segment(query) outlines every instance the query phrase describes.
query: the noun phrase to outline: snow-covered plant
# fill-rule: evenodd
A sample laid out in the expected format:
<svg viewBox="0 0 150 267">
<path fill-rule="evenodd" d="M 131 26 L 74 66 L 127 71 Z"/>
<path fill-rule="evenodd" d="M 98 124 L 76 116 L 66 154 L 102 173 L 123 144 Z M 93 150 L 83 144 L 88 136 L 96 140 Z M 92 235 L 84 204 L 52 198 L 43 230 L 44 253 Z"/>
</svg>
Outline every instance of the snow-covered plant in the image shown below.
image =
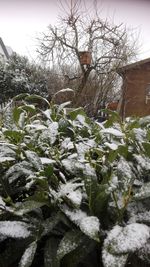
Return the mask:
<svg viewBox="0 0 150 267">
<path fill-rule="evenodd" d="M 44 267 L 76 267 L 80 266 L 87 267 L 123 267 L 134 259 L 139 259 L 140 263 L 150 262 L 150 214 L 149 210 L 150 188 L 150 117 L 138 119 L 128 119 L 122 122 L 117 114 L 109 112 L 109 119 L 101 124 L 88 118 L 81 108 L 66 112 L 65 105 L 59 106 L 53 105 L 43 98 L 35 95 L 22 94 L 14 98 L 16 105 L 12 111 L 12 119 L 9 124 L 2 122 L 0 132 L 0 266 L 33 267 L 37 266 Z M 40 109 L 39 101 L 44 103 L 45 110 Z"/>
</svg>

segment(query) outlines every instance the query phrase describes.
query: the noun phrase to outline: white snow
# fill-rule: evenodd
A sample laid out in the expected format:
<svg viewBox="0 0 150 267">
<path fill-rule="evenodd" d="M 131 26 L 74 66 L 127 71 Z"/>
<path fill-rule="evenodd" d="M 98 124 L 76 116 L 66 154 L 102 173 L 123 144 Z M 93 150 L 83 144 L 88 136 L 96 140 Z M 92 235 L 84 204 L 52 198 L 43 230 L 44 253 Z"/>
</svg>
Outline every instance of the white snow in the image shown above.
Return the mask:
<svg viewBox="0 0 150 267">
<path fill-rule="evenodd" d="M 74 148 L 74 145 L 72 141 L 71 142 L 71 138 L 68 137 L 64 139 L 61 144 L 61 149 L 63 149 L 70 150 Z"/>
<path fill-rule="evenodd" d="M 98 218 L 94 216 L 89 216 L 84 212 L 78 209 L 77 209 L 73 211 L 68 209 L 63 209 L 64 213 L 68 216 L 70 220 L 80 227 L 81 231 L 88 236 L 93 239 L 97 241 L 99 241 L 99 237 L 98 236 L 100 224 Z"/>
<path fill-rule="evenodd" d="M 102 258 L 104 266 L 105 267 L 124 267 L 126 263 L 128 257 L 129 256 L 125 254 L 123 255 L 114 255 L 110 254 L 107 250 L 103 249 L 102 254 Z"/>
<path fill-rule="evenodd" d="M 135 137 L 138 142 L 143 142 L 145 140 L 146 136 L 146 130 L 144 129 L 139 128 L 135 128 L 133 129 L 135 136 Z"/>
<path fill-rule="evenodd" d="M 133 154 L 135 155 L 133 155 L 137 162 L 139 167 L 148 171 L 150 170 L 150 159 L 146 157 L 143 155 L 144 156 Z"/>
<path fill-rule="evenodd" d="M 55 162 L 56 161 L 45 157 L 40 157 L 40 159 L 43 165 L 44 164 L 54 164 Z"/>
<path fill-rule="evenodd" d="M 82 199 L 82 194 L 80 190 L 75 190 L 77 191 L 73 191 L 68 194 L 67 197 L 76 207 L 79 207 L 81 205 Z"/>
<path fill-rule="evenodd" d="M 65 209 L 63 210 L 65 214 L 69 217 L 69 219 L 75 223 L 75 224 L 79 225 L 81 220 L 87 217 L 87 214 L 81 210 L 76 210 L 78 209 L 74 210 Z"/>
<path fill-rule="evenodd" d="M 81 236 L 81 233 L 78 231 L 71 231 L 67 232 L 60 242 L 58 247 L 57 254 L 57 258 L 60 260 L 67 254 L 72 251 L 76 249 L 79 245 Z"/>
<path fill-rule="evenodd" d="M 110 148 L 112 150 L 117 150 L 118 149 L 118 145 L 114 143 L 112 143 L 104 142 L 104 146 L 106 146 Z"/>
<path fill-rule="evenodd" d="M 28 224 L 24 223 L 25 222 L 15 221 L 0 221 L 0 235 L 3 235 L 8 237 L 17 238 L 26 238 L 30 236 L 30 231 L 28 229 Z"/>
<path fill-rule="evenodd" d="M 145 199 L 150 197 L 150 182 L 143 184 L 141 188 L 139 189 L 137 193 L 135 193 L 134 198 L 137 199 Z"/>
<path fill-rule="evenodd" d="M 135 223 L 131 223 L 133 224 L 130 224 L 125 227 L 121 227 L 117 225 L 109 232 L 107 237 L 104 242 L 104 247 L 107 248 L 111 246 L 112 255 L 114 253 L 121 254 L 130 252 L 134 252 L 139 249 L 143 247 L 146 243 L 150 236 L 150 232 L 149 227 L 143 224 Z"/>
<path fill-rule="evenodd" d="M 58 133 L 58 124 L 57 122 L 53 122 L 49 124 L 49 127 L 42 131 L 42 132 L 39 139 L 40 142 L 44 141 L 49 142 L 52 144 L 54 144 L 54 143 L 56 140 Z"/>
<path fill-rule="evenodd" d="M 116 137 L 123 138 L 124 136 L 124 134 L 120 131 L 114 128 L 113 128 L 109 127 L 111 128 L 106 128 L 101 130 L 100 132 L 104 134 L 107 134 L 112 135 Z"/>
<path fill-rule="evenodd" d="M 21 259 L 19 266 L 21 267 L 25 267 L 29 266 L 28 267 L 30 266 L 32 262 L 37 248 L 37 244 L 35 240 L 34 243 L 33 241 L 25 251 Z"/>
<path fill-rule="evenodd" d="M 15 158 L 11 157 L 7 156 L 9 157 L 0 157 L 0 161 L 1 163 L 9 161 L 15 161 Z"/>
<path fill-rule="evenodd" d="M 82 219 L 81 220 L 79 224 L 80 228 L 83 233 L 96 240 L 99 241 L 98 232 L 99 234 L 100 223 L 98 218 L 94 216 L 90 216 L 86 217 Z"/>
<path fill-rule="evenodd" d="M 0 206 L 6 207 L 5 206 L 5 202 L 3 200 L 1 196 L 0 197 Z"/>
<path fill-rule="evenodd" d="M 64 88 L 66 89 L 62 89 L 55 93 L 55 95 L 56 95 L 63 92 L 73 92 L 74 94 L 74 90 L 69 88 Z"/>
</svg>

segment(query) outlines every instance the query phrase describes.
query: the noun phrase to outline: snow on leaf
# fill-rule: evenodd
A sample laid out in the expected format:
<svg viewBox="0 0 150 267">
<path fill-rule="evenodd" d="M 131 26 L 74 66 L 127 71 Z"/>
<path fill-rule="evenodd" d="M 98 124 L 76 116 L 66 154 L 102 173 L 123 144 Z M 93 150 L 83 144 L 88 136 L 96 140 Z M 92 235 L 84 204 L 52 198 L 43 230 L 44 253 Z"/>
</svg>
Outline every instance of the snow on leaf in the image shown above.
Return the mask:
<svg viewBox="0 0 150 267">
<path fill-rule="evenodd" d="M 40 157 L 40 159 L 43 165 L 48 164 L 53 164 L 57 161 L 44 157 Z"/>
<path fill-rule="evenodd" d="M 30 163 L 33 165 L 36 170 L 40 170 L 42 168 L 42 164 L 40 159 L 36 153 L 32 151 L 28 150 L 24 152 L 26 153 L 25 154 Z"/>
<path fill-rule="evenodd" d="M 118 149 L 118 145 L 117 144 L 105 142 L 104 145 L 105 146 L 111 149 L 112 150 L 117 150 Z"/>
<path fill-rule="evenodd" d="M 25 119 L 25 115 L 26 117 L 25 112 L 21 112 L 18 122 L 19 127 L 22 128 L 24 127 Z"/>
<path fill-rule="evenodd" d="M 58 247 L 57 254 L 57 258 L 60 260 L 67 254 L 76 249 L 80 244 L 82 240 L 83 234 L 79 231 L 75 230 L 77 231 L 71 231 L 67 232 L 63 238 L 62 239 Z"/>
<path fill-rule="evenodd" d="M 79 183 L 81 182 L 76 183 L 73 181 L 71 181 L 64 184 L 61 184 L 59 188 L 59 192 L 58 193 L 57 192 L 55 197 L 58 198 L 64 197 L 70 200 L 74 206 L 79 207 L 81 203 L 82 199 L 82 194 L 80 189 L 78 188 L 81 187 L 85 184 L 83 183 Z"/>
<path fill-rule="evenodd" d="M 63 210 L 67 217 L 78 226 L 79 226 L 82 232 L 92 239 L 99 241 L 99 237 L 98 236 L 100 224 L 98 218 L 94 216 L 89 216 L 84 212 L 80 210 L 73 210 L 65 209 Z"/>
<path fill-rule="evenodd" d="M 66 89 L 62 89 L 55 93 L 55 95 L 60 94 L 58 93 L 70 92 L 74 93 L 74 90 L 69 88 L 64 88 Z"/>
<path fill-rule="evenodd" d="M 68 102 L 65 102 L 59 105 L 58 109 L 58 113 L 59 112 L 65 108 L 67 106 L 71 104 L 71 101 L 66 101 Z"/>
<path fill-rule="evenodd" d="M 130 184 L 131 181 L 133 180 L 134 176 L 131 168 L 128 162 L 122 157 L 121 157 L 118 163 L 117 168 L 118 177 L 121 182 L 122 182 L 124 189 L 124 190 L 128 190 L 128 188 Z"/>
<path fill-rule="evenodd" d="M 82 194 L 80 190 L 75 190 L 77 191 L 73 191 L 68 194 L 67 197 L 73 204 L 75 207 L 80 207 L 82 200 Z"/>
<path fill-rule="evenodd" d="M 91 238 L 97 241 L 99 241 L 99 233 L 100 223 L 98 218 L 94 216 L 90 216 L 86 217 L 80 221 L 79 226 L 82 232 Z"/>
<path fill-rule="evenodd" d="M 139 190 L 135 193 L 134 198 L 135 199 L 140 200 L 141 199 L 145 199 L 150 197 L 150 182 L 143 184 Z"/>
<path fill-rule="evenodd" d="M 86 117 L 84 115 L 78 114 L 76 118 L 77 122 L 78 120 L 80 124 L 88 128 L 89 128 L 89 126 L 86 122 Z M 77 124 L 77 126 L 78 126 L 78 125 Z"/>
<path fill-rule="evenodd" d="M 9 157 L 0 157 L 0 163 L 3 163 L 9 161 L 7 162 L 11 161 L 15 161 L 15 158 L 11 157 L 7 156 Z"/>
<path fill-rule="evenodd" d="M 141 169 L 149 171 L 150 169 L 150 159 L 147 157 L 141 155 L 137 155 L 135 154 L 133 155 L 138 165 L 138 167 L 142 168 Z"/>
<path fill-rule="evenodd" d="M 30 231 L 28 230 L 29 226 L 29 225 L 24 222 L 16 221 L 0 221 L 0 235 L 3 235 L 8 237 L 17 238 L 26 238 L 30 236 Z"/>
<path fill-rule="evenodd" d="M 52 110 L 48 109 L 44 111 L 43 110 L 43 114 L 49 119 L 51 119 L 51 111 Z"/>
<path fill-rule="evenodd" d="M 81 220 L 87 217 L 87 214 L 81 210 L 79 209 L 78 211 L 77 209 L 73 210 L 69 210 L 68 208 L 64 208 L 63 211 L 69 219 L 75 223 L 77 225 L 79 225 Z"/>
<path fill-rule="evenodd" d="M 146 211 L 144 212 L 139 212 L 136 214 L 135 215 L 133 211 L 131 214 L 131 216 L 128 222 L 129 223 L 133 223 L 137 222 L 147 224 L 149 225 L 150 223 L 150 211 Z"/>
<path fill-rule="evenodd" d="M 97 180 L 96 170 L 93 168 L 95 167 L 93 167 L 88 163 L 87 163 L 84 165 L 83 166 L 82 170 L 83 168 L 83 174 L 88 177 L 91 177 L 95 180 Z"/>
<path fill-rule="evenodd" d="M 71 156 L 73 155 L 69 156 L 68 158 L 62 160 L 61 162 L 65 169 L 70 172 L 70 173 L 75 174 L 83 169 L 84 167 L 82 163 L 78 161 L 77 156 L 76 154 L 76 158 L 72 158 Z"/>
<path fill-rule="evenodd" d="M 49 124 L 49 127 L 42 131 L 42 132 L 40 136 L 39 141 L 41 142 L 43 141 L 47 143 L 48 142 L 50 142 L 50 144 L 54 144 L 54 143 L 56 140 L 58 133 L 58 124 L 57 122 L 53 122 Z"/>
<path fill-rule="evenodd" d="M 131 224 L 130 224 L 125 227 L 121 227 L 117 225 L 109 232 L 107 237 L 104 242 L 104 248 L 110 252 L 108 253 L 115 254 L 119 254 L 133 252 L 140 249 L 141 248 L 145 245 L 150 236 L 150 232 L 149 227 L 143 224 L 133 223 Z"/>
<path fill-rule="evenodd" d="M 147 244 L 142 248 L 138 251 L 138 257 L 143 261 L 150 264 L 150 240 L 148 240 Z"/>
<path fill-rule="evenodd" d="M 139 128 L 135 128 L 134 130 L 133 128 L 133 131 L 135 135 L 136 140 L 139 142 L 143 142 L 146 138 L 146 130 L 144 129 Z"/>
<path fill-rule="evenodd" d="M 0 145 L 0 155 L 1 159 L 3 157 L 10 157 L 14 158 L 16 154 L 14 150 L 13 151 L 13 147 L 15 150 L 16 147 L 12 145 L 12 149 L 11 146 L 11 144 L 9 144 L 1 142 Z"/>
<path fill-rule="evenodd" d="M 21 175 L 30 176 L 28 175 L 33 175 L 33 170 L 32 172 L 31 167 L 29 163 L 30 162 L 25 161 L 21 161 L 23 162 L 17 163 L 9 168 L 5 175 L 6 180 L 8 178 L 10 183 L 14 181 L 20 177 Z"/>
<path fill-rule="evenodd" d="M 35 241 L 31 243 L 25 251 L 23 255 L 19 264 L 19 267 L 30 267 L 34 258 L 35 253 L 37 248 L 37 242 Z"/>
<path fill-rule="evenodd" d="M 17 215 L 22 215 L 32 211 L 33 210 L 37 209 L 43 206 L 45 203 L 32 200 L 30 200 L 23 203 L 20 203 L 17 207 L 15 213 Z"/>
<path fill-rule="evenodd" d="M 121 255 L 114 255 L 110 254 L 107 250 L 103 249 L 102 255 L 102 259 L 104 267 L 124 267 L 126 263 L 128 256 L 127 254 Z"/>
<path fill-rule="evenodd" d="M 3 200 L 1 196 L 0 197 L 0 206 L 6 207 L 5 206 L 5 202 Z"/>
<path fill-rule="evenodd" d="M 107 134 L 112 135 L 119 138 L 123 138 L 124 136 L 124 134 L 120 131 L 114 128 L 104 128 L 106 129 L 102 129 L 100 132 L 104 134 Z"/>
<path fill-rule="evenodd" d="M 74 145 L 72 141 L 71 142 L 71 138 L 68 137 L 64 139 L 61 144 L 61 148 L 64 149 L 69 150 L 74 148 Z"/>
<path fill-rule="evenodd" d="M 25 129 L 29 132 L 31 131 L 29 130 L 34 130 L 39 131 L 47 129 L 47 127 L 41 124 L 27 124 L 25 127 Z"/>
<path fill-rule="evenodd" d="M 65 196 L 72 192 L 75 192 L 76 189 L 84 185 L 84 183 L 67 182 L 66 184 L 61 184 L 59 189 L 58 196 L 59 197 Z"/>
<path fill-rule="evenodd" d="M 92 148 L 96 146 L 96 144 L 94 140 L 93 139 L 89 140 L 91 139 L 87 140 L 85 141 L 87 142 L 80 142 L 77 144 L 76 145 L 77 152 L 80 159 L 82 160 L 83 159 L 84 161 L 85 153 L 86 153 Z"/>
</svg>

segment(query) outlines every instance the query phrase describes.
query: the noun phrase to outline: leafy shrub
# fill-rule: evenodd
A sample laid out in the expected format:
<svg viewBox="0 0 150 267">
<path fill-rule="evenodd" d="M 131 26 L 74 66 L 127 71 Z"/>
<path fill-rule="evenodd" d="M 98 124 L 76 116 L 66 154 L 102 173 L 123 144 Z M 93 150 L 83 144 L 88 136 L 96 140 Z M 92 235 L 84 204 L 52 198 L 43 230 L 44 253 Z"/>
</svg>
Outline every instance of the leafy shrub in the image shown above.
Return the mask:
<svg viewBox="0 0 150 267">
<path fill-rule="evenodd" d="M 133 254 L 143 262 L 150 263 L 150 233 L 149 229 L 150 219 L 149 203 L 150 189 L 150 117 L 138 119 L 127 119 L 122 123 L 117 113 L 109 112 L 109 119 L 101 124 L 88 118 L 83 110 L 79 108 L 68 112 L 64 104 L 59 106 L 53 105 L 46 100 L 39 96 L 25 94 L 17 96 L 14 100 L 18 101 L 18 106 L 13 108 L 10 123 L 6 123 L 6 119 L 1 122 L 0 141 L 0 266 L 11 266 L 27 267 L 31 266 L 50 267 L 69 267 L 84 266 L 124 267 Z M 41 110 L 35 102 L 42 101 L 47 105 L 47 109 Z"/>
<path fill-rule="evenodd" d="M 36 94 L 41 95 L 44 97 L 48 97 L 48 78 L 49 74 L 48 70 L 44 69 L 37 65 L 30 63 L 28 59 L 25 57 L 20 56 L 15 53 L 13 53 L 8 62 L 4 63 L 0 62 L 0 104 L 9 100 L 13 97 L 19 94 L 24 93 Z"/>
</svg>

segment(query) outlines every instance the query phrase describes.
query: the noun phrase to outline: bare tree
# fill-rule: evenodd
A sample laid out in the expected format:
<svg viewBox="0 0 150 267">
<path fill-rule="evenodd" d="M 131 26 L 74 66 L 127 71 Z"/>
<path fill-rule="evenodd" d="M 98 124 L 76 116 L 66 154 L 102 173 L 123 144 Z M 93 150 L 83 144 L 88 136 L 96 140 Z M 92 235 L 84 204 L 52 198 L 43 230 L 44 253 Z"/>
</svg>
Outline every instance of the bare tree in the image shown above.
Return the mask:
<svg viewBox="0 0 150 267">
<path fill-rule="evenodd" d="M 80 0 L 66 0 L 65 4 L 61 4 L 65 10 L 64 15 L 60 17 L 56 26 L 49 25 L 47 33 L 43 33 L 38 51 L 43 58 L 52 65 L 53 64 L 57 65 L 61 69 L 62 66 L 67 65 L 73 68 L 74 74 L 72 77 L 67 73 L 63 73 L 64 77 L 68 83 L 73 80 L 76 80 L 75 97 L 75 104 L 81 104 L 80 100 L 83 93 L 86 94 L 85 89 L 88 81 L 90 77 L 98 77 L 98 82 L 102 77 L 102 80 L 115 76 L 111 74 L 115 72 L 117 68 L 126 63 L 135 55 L 135 43 L 131 39 L 132 35 L 129 36 L 129 33 L 126 28 L 122 24 L 118 25 L 114 25 L 112 21 L 110 24 L 107 20 L 102 20 L 98 12 L 98 10 L 93 8 L 91 12 L 85 7 L 83 8 L 84 1 Z M 84 64 L 81 59 L 81 52 L 88 52 L 91 56 L 91 60 L 90 64 Z M 100 96 L 100 92 L 97 91 L 94 101 L 95 105 L 99 102 L 95 99 Z M 100 88 L 98 85 L 98 91 Z"/>
</svg>

